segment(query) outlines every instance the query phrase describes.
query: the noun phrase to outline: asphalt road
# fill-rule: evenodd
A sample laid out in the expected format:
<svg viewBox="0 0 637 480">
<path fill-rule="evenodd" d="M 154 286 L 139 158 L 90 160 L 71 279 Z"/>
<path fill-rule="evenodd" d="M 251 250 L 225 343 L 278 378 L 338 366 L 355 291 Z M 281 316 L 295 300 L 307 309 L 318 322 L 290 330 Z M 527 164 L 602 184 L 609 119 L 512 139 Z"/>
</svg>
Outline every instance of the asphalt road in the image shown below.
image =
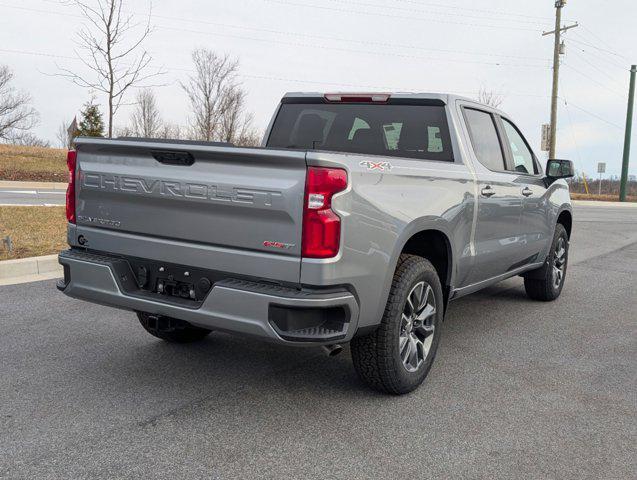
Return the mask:
<svg viewBox="0 0 637 480">
<path fill-rule="evenodd" d="M 567 282 L 561 298 L 552 304 L 527 300 L 519 277 L 451 304 L 438 355 L 426 383 L 413 394 L 397 398 L 368 391 L 357 378 L 347 352 L 330 360 L 317 349 L 289 349 L 224 334 L 214 334 L 200 344 L 184 346 L 166 344 L 144 333 L 130 313 L 71 300 L 56 291 L 52 281 L 0 288 L 0 478 L 204 478 L 209 479 L 304 478 L 502 478 L 603 479 L 635 478 L 637 465 L 637 208 L 577 208 Z"/>
<path fill-rule="evenodd" d="M 41 189 L 2 188 L 0 188 L 0 206 L 5 205 L 28 206 L 42 206 L 65 205 L 65 190 Z"/>
</svg>

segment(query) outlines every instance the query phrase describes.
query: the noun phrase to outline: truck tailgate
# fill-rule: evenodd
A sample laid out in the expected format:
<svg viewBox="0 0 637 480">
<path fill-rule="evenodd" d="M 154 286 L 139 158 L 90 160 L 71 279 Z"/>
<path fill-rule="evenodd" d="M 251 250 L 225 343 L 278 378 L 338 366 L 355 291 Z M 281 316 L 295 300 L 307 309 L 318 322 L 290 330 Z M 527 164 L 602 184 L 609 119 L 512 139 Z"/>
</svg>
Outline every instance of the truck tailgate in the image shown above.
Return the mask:
<svg viewBox="0 0 637 480">
<path fill-rule="evenodd" d="M 270 261 L 273 280 L 298 281 L 300 264 L 303 204 L 306 169 L 304 152 L 196 144 L 145 141 L 88 139 L 78 139 L 78 182 L 76 196 L 77 235 L 85 233 L 89 248 L 136 256 L 144 252 L 158 260 L 182 259 L 179 263 L 197 262 L 197 266 L 224 269 L 232 268 L 237 273 L 252 274 L 252 266 L 241 263 L 254 260 L 255 275 L 265 276 L 263 268 Z M 181 247 L 183 255 L 167 252 Z"/>
</svg>

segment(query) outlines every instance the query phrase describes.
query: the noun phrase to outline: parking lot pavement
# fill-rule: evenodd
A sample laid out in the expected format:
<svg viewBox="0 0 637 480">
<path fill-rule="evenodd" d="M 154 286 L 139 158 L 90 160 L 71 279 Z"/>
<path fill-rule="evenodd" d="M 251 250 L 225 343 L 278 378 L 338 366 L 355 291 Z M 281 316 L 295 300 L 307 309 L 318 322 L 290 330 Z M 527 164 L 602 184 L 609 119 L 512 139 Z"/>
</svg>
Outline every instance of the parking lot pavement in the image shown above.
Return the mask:
<svg viewBox="0 0 637 480">
<path fill-rule="evenodd" d="M 0 188 L 0 205 L 29 206 L 50 206 L 65 205 L 65 197 L 66 191 L 57 189 L 7 188 Z"/>
<path fill-rule="evenodd" d="M 634 209 L 594 211 L 576 209 L 570 264 L 562 297 L 552 304 L 527 300 L 519 277 L 450 304 L 436 363 L 422 388 L 404 397 L 383 396 L 367 390 L 355 375 L 348 353 L 329 359 L 317 349 L 290 349 L 225 334 L 214 334 L 202 343 L 190 346 L 165 344 L 144 333 L 132 314 L 68 299 L 56 291 L 51 281 L 0 288 L 0 478 L 242 478 L 541 478 L 634 478 L 637 465 L 634 447 L 637 442 L 637 287 L 637 216 Z"/>
</svg>

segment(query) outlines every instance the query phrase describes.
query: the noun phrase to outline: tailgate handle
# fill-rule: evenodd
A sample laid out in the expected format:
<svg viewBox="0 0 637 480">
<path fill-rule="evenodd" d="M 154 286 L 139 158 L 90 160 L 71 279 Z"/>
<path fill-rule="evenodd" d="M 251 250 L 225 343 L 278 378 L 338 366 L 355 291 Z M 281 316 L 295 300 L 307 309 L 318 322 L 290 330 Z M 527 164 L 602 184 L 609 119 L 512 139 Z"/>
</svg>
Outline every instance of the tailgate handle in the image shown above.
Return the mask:
<svg viewBox="0 0 637 480">
<path fill-rule="evenodd" d="M 189 152 L 165 151 L 153 151 L 152 154 L 155 159 L 159 162 L 164 164 L 171 165 L 190 166 L 194 164 L 194 159 L 193 155 Z"/>
</svg>

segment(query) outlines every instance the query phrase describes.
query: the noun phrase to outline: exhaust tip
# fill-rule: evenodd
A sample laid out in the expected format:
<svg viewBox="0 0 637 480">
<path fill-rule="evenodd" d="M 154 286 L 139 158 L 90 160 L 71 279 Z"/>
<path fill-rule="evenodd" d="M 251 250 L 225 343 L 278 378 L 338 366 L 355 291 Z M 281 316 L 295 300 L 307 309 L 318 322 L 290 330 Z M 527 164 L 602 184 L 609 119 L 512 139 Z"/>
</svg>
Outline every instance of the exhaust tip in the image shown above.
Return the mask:
<svg viewBox="0 0 637 480">
<path fill-rule="evenodd" d="M 330 345 L 326 345 L 322 346 L 323 349 L 326 353 L 328 357 L 333 357 L 341 353 L 343 349 L 342 345 L 338 344 L 332 344 Z"/>
</svg>

